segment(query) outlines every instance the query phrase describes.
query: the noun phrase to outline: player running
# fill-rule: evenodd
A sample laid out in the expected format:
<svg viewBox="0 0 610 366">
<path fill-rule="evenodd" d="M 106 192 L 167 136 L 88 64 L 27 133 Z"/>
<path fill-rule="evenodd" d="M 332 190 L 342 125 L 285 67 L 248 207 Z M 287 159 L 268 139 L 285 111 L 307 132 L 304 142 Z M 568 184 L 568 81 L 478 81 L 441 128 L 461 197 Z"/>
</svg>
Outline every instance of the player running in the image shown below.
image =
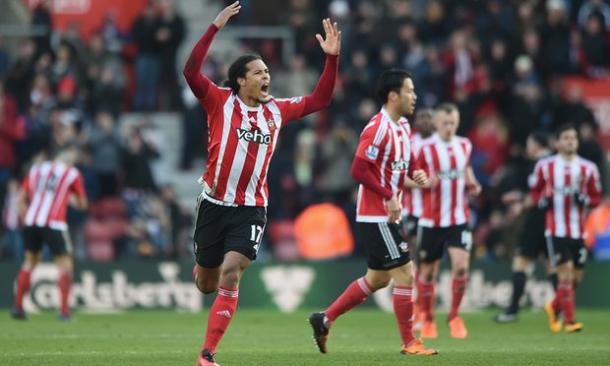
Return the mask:
<svg viewBox="0 0 610 366">
<path fill-rule="evenodd" d="M 198 289 L 206 294 L 218 291 L 215 301 L 209 311 L 206 335 L 197 362 L 199 366 L 216 365 L 214 358 L 216 348 L 227 328 L 237 308 L 240 279 L 244 271 L 256 257 L 266 223 L 266 208 L 268 200 L 267 175 L 270 159 L 276 146 L 279 131 L 286 123 L 322 109 L 330 104 L 336 78 L 341 35 L 336 26 L 327 19 L 323 20 L 325 39 L 317 33 L 316 37 L 326 56 L 325 66 L 319 81 L 311 95 L 289 99 L 275 99 L 269 94 L 271 79 L 268 68 L 258 55 L 242 55 L 228 68 L 228 88 L 219 87 L 201 73 L 202 64 L 215 34 L 224 26 L 231 17 L 239 13 L 240 7 L 238 0 L 221 11 L 195 46 L 184 68 L 184 75 L 194 94 L 208 113 L 209 139 L 207 169 L 202 178 L 203 190 L 198 200 L 196 227 L 194 235 L 194 249 L 196 264 L 193 272 Z"/>
<path fill-rule="evenodd" d="M 455 135 L 459 125 L 459 112 L 455 104 L 443 103 L 436 108 L 434 118 L 436 133 L 424 142 L 420 152 L 420 158 L 425 164 L 429 178 L 428 188 L 424 189 L 424 211 L 419 221 L 418 236 L 418 289 L 419 310 L 423 319 L 421 334 L 422 338 L 437 338 L 434 307 L 435 301 L 435 284 L 437 280 L 440 261 L 446 247 L 451 260 L 452 279 L 452 298 L 448 321 L 451 337 L 462 339 L 467 337 L 467 329 L 462 319 L 457 313 L 467 285 L 472 235 L 468 228 L 470 213 L 466 192 L 477 196 L 482 189 L 475 177 L 470 164 L 472 145 L 469 139 Z"/>
<path fill-rule="evenodd" d="M 16 280 L 17 286 L 14 304 L 11 314 L 14 319 L 27 319 L 23 306 L 24 295 L 29 291 L 31 273 L 41 259 L 41 252 L 43 244 L 48 245 L 59 271 L 58 285 L 60 297 L 60 320 L 70 320 L 69 296 L 73 270 L 72 247 L 68 232 L 66 217 L 67 207 L 71 199 L 75 208 L 82 210 L 86 209 L 88 204 L 85 192 L 82 176 L 74 166 L 78 156 L 78 150 L 74 147 L 67 147 L 57 154 L 54 160 L 40 162 L 32 166 L 23 182 L 23 193 L 20 198 L 24 225 L 23 234 L 25 249 L 25 258 Z"/>
<path fill-rule="evenodd" d="M 380 112 L 372 118 L 361 133 L 359 145 L 352 166 L 352 175 L 359 184 L 357 207 L 357 226 L 364 240 L 368 252 L 367 271 L 365 275 L 351 283 L 339 298 L 335 300 L 325 312 L 313 313 L 308 319 L 313 329 L 314 339 L 321 353 L 327 353 L 326 344 L 330 328 L 338 317 L 365 301 L 372 293 L 387 286 L 392 278 L 395 284 L 393 291 L 393 305 L 402 342 L 401 354 L 410 355 L 437 355 L 437 350 L 425 348 L 421 340 L 414 337 L 412 328 L 413 304 L 412 294 L 413 288 L 413 267 L 410 257 L 407 243 L 402 240 L 397 222 L 401 214 L 401 194 L 408 176 L 421 187 L 427 183 L 426 174 L 417 168 L 412 149 L 411 133 L 409 123 L 403 116 L 412 114 L 415 106 L 416 96 L 412 79 L 408 72 L 401 70 L 391 70 L 383 73 L 380 78 L 377 93 L 380 100 L 384 103 Z"/>
<path fill-rule="evenodd" d="M 583 324 L 575 321 L 575 305 L 574 282 L 580 276 L 587 257 L 587 251 L 583 241 L 583 229 L 586 210 L 599 204 L 601 197 L 601 186 L 599 172 L 595 164 L 577 155 L 579 142 L 576 128 L 570 124 L 559 127 L 556 136 L 557 154 L 539 161 L 535 167 L 534 180 L 531 191 L 532 199 L 540 207 L 546 209 L 546 234 L 549 257 L 552 265 L 556 267 L 559 284 L 553 301 L 545 305 L 545 311 L 548 317 L 550 330 L 556 333 L 562 330 L 562 322 L 558 318 L 558 312 L 562 312 L 565 324 L 563 328 L 569 333 L 583 330 Z"/>
<path fill-rule="evenodd" d="M 542 256 L 548 260 L 545 235 L 545 211 L 532 203 L 531 196 L 526 195 L 524 205 L 525 215 L 519 236 L 518 246 L 512 265 L 512 291 L 509 305 L 505 310 L 494 317 L 495 321 L 499 323 L 509 323 L 517 321 L 520 308 L 520 301 L 525 289 L 528 273 L 532 274 L 534 262 Z M 516 200 L 521 200 L 521 193 L 528 190 L 528 182 L 534 182 L 533 172 L 535 164 L 542 159 L 551 155 L 548 136 L 540 132 L 533 132 L 528 137 L 526 143 L 526 153 L 528 158 L 527 169 L 529 176 L 522 174 L 523 178 L 516 182 L 519 186 L 516 191 L 518 196 Z M 553 269 L 548 276 L 555 290 L 557 286 L 557 276 Z M 516 196 L 509 192 L 507 197 Z M 546 260 L 545 265 L 550 268 Z"/>
</svg>

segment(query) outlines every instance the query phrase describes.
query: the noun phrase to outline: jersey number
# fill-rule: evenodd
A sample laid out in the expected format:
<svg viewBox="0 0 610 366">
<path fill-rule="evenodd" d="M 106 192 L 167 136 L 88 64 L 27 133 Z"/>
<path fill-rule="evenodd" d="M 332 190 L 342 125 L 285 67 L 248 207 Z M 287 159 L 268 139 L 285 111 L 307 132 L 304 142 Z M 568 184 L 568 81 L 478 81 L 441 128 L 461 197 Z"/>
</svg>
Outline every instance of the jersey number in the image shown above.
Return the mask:
<svg viewBox="0 0 610 366">
<path fill-rule="evenodd" d="M 256 243 L 260 243 L 262 236 L 264 230 L 262 226 L 256 225 L 251 225 L 251 235 L 250 240 L 256 242 Z"/>
</svg>

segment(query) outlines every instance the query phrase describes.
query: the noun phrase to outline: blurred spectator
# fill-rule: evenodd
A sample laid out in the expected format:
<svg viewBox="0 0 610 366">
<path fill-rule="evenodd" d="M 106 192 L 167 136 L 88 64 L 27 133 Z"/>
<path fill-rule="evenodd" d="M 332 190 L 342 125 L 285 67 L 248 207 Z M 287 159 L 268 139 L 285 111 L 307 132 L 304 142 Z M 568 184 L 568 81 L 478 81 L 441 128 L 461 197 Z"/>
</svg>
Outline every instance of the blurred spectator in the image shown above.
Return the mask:
<svg viewBox="0 0 610 366">
<path fill-rule="evenodd" d="M 88 137 L 88 143 L 92 158 L 91 166 L 97 178 L 100 189 L 100 198 L 118 195 L 118 175 L 121 170 L 121 158 L 122 150 L 120 140 L 113 116 L 107 112 L 98 112 L 95 119 L 95 125 L 92 127 Z"/>
<path fill-rule="evenodd" d="M 592 13 L 588 18 L 586 24 L 582 37 L 582 47 L 586 64 L 591 67 L 596 68 L 610 66 L 610 61 L 608 55 L 610 55 L 610 43 L 608 37 L 609 33 L 605 30 L 602 17 L 596 13 Z"/>
<path fill-rule="evenodd" d="M 588 0 L 582 4 L 578 12 L 578 23 L 581 28 L 586 28 L 591 15 L 596 14 L 600 15 L 602 18 L 602 25 L 606 30 L 610 32 L 610 5 L 606 1 L 602 0 Z"/>
<path fill-rule="evenodd" d="M 29 101 L 29 90 L 28 86 L 31 85 L 34 75 L 34 66 L 36 62 L 36 44 L 31 40 L 27 39 L 20 43 L 17 57 L 13 64 L 8 71 L 6 81 L 5 80 L 6 91 L 15 98 L 19 111 L 25 111 Z"/>
<path fill-rule="evenodd" d="M 4 49 L 3 39 L 0 35 L 0 80 L 3 80 L 9 68 L 10 64 L 10 56 L 8 52 Z"/>
<path fill-rule="evenodd" d="M 12 260 L 17 263 L 21 263 L 23 259 L 24 248 L 23 245 L 23 240 L 20 229 L 20 222 L 19 215 L 21 208 L 19 207 L 20 183 L 17 179 L 13 178 L 8 183 L 6 197 L 3 202 L 2 217 L 2 225 L 4 228 L 0 249 L 0 258 L 4 257 Z"/>
<path fill-rule="evenodd" d="M 40 35 L 36 36 L 34 39 L 38 53 L 42 53 L 50 50 L 50 41 L 53 29 L 53 22 L 51 14 L 52 10 L 53 2 L 52 0 L 41 0 L 34 9 L 31 15 L 31 25 L 39 29 Z"/>
<path fill-rule="evenodd" d="M 181 96 L 180 89 L 177 82 L 178 78 L 176 60 L 177 51 L 185 36 L 185 25 L 182 16 L 178 14 L 175 8 L 175 4 L 173 0 L 159 0 L 159 11 L 158 28 L 154 34 L 159 45 L 160 59 L 161 77 L 160 82 L 161 86 L 160 103 L 160 107 L 164 110 L 178 110 L 181 105 Z"/>
<path fill-rule="evenodd" d="M 562 96 L 554 110 L 553 115 L 553 121 L 552 130 L 553 130 L 562 125 L 568 123 L 572 123 L 579 127 L 583 123 L 591 123 L 595 124 L 595 118 L 591 110 L 584 104 L 583 97 L 583 90 L 579 87 L 573 87 L 566 90 L 566 92 L 562 94 Z"/>
<path fill-rule="evenodd" d="M 154 180 L 150 164 L 152 160 L 158 158 L 159 154 L 154 146 L 144 140 L 140 129 L 136 127 L 132 129 L 128 135 L 127 143 L 122 153 L 122 161 L 123 183 L 123 188 L 143 192 L 157 192 L 157 186 Z"/>
<path fill-rule="evenodd" d="M 12 97 L 5 92 L 4 87 L 0 82 L 0 202 L 3 202 L 6 186 L 17 163 L 14 144 L 17 141 L 24 138 L 25 132 L 25 127 L 24 120 L 18 114 L 16 103 Z"/>
<path fill-rule="evenodd" d="M 160 58 L 160 46 L 157 41 L 157 32 L 159 29 L 159 23 L 156 17 L 154 4 L 151 0 L 146 6 L 141 16 L 137 18 L 131 31 L 138 49 L 138 53 L 135 62 L 136 88 L 134 100 L 134 108 L 137 110 L 151 110 L 156 109 L 158 101 L 159 83 L 161 71 Z"/>
<path fill-rule="evenodd" d="M 114 54 L 118 54 L 122 51 L 124 42 L 125 36 L 116 23 L 116 12 L 108 12 L 104 17 L 103 23 L 101 27 L 98 32 L 100 33 L 104 41 L 105 46 L 107 51 Z"/>
<path fill-rule="evenodd" d="M 193 161 L 196 157 L 203 156 L 207 151 L 207 113 L 205 113 L 198 100 L 191 91 L 189 87 L 184 85 L 182 95 L 183 99 L 182 124 L 182 150 L 179 167 L 183 170 L 191 170 Z"/>
<path fill-rule="evenodd" d="M 565 0 L 548 0 L 546 4 L 547 12 L 547 21 L 542 31 L 544 42 L 543 49 L 544 47 L 545 66 L 548 76 L 562 74 L 569 72 L 569 26 L 566 8 Z"/>
</svg>

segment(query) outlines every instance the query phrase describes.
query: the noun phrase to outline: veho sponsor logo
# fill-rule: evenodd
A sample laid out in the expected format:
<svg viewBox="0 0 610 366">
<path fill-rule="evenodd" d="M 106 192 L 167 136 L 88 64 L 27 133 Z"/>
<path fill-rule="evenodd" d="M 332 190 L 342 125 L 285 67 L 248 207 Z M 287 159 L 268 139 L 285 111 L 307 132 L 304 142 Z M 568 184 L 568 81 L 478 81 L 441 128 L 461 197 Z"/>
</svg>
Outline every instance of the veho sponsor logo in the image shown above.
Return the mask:
<svg viewBox="0 0 610 366">
<path fill-rule="evenodd" d="M 271 134 L 263 134 L 260 130 L 256 129 L 249 131 L 241 128 L 237 128 L 236 131 L 239 139 L 246 140 L 244 141 L 268 145 L 271 143 Z"/>
</svg>

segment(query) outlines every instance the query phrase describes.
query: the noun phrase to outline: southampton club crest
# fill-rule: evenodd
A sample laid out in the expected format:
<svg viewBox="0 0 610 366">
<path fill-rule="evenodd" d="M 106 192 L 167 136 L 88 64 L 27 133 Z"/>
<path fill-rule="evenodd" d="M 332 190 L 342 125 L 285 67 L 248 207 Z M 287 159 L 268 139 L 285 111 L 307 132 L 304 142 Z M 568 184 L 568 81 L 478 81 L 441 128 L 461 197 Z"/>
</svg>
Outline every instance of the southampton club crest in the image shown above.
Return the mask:
<svg viewBox="0 0 610 366">
<path fill-rule="evenodd" d="M 277 129 L 277 126 L 274 120 L 272 119 L 266 121 L 269 131 L 272 132 Z"/>
</svg>

